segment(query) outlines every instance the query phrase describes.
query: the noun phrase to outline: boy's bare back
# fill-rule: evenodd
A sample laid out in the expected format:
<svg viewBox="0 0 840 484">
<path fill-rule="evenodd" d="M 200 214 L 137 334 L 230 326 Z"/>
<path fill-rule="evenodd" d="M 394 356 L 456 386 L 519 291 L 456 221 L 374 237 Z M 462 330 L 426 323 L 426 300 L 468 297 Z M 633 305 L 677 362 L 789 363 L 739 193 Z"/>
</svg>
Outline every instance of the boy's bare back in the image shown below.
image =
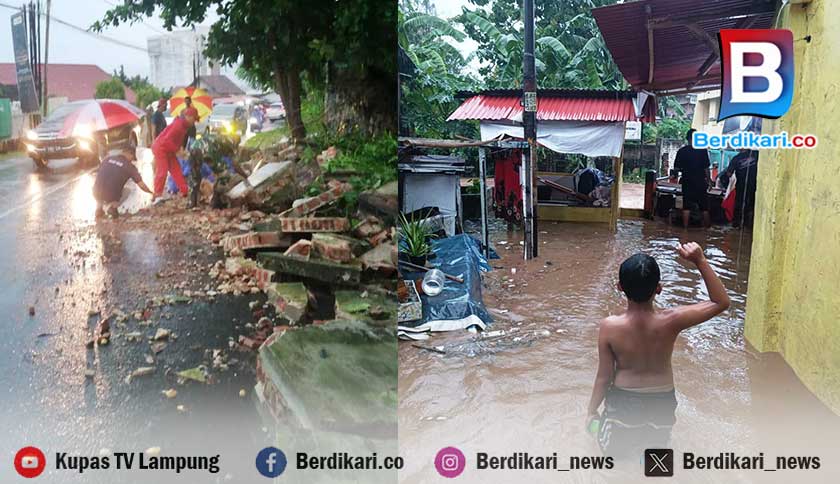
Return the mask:
<svg viewBox="0 0 840 484">
<path fill-rule="evenodd" d="M 693 242 L 678 246 L 679 256 L 695 265 L 701 274 L 709 293 L 709 301 L 657 311 L 653 304 L 654 295 L 662 290 L 658 280 L 658 267 L 655 269 L 657 287 L 647 286 L 654 293 L 647 299 L 634 301 L 629 296 L 633 288 L 618 287 L 629 295 L 627 310 L 621 315 L 607 317 L 600 323 L 599 340 L 599 365 L 589 409 L 590 416 L 595 414 L 610 384 L 625 389 L 649 389 L 673 386 L 673 376 L 671 364 L 671 357 L 676 339 L 682 330 L 706 321 L 727 309 L 730 303 L 725 288 L 705 258 L 699 245 Z"/>
<path fill-rule="evenodd" d="M 671 365 L 671 355 L 678 332 L 674 331 L 666 312 L 646 313 L 627 313 L 609 317 L 602 321 L 600 331 L 615 360 L 615 371 L 613 384 L 622 388 L 633 388 L 656 387 L 673 384 Z"/>
</svg>

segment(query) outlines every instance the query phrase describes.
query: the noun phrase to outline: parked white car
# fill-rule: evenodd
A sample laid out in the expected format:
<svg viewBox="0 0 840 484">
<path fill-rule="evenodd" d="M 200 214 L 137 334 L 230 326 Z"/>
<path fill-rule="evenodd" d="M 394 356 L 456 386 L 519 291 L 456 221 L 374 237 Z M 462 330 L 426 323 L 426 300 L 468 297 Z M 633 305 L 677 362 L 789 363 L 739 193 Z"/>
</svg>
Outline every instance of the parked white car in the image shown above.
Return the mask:
<svg viewBox="0 0 840 484">
<path fill-rule="evenodd" d="M 266 113 L 266 117 L 273 122 L 285 118 L 285 110 L 282 103 L 273 103 L 267 108 Z"/>
</svg>

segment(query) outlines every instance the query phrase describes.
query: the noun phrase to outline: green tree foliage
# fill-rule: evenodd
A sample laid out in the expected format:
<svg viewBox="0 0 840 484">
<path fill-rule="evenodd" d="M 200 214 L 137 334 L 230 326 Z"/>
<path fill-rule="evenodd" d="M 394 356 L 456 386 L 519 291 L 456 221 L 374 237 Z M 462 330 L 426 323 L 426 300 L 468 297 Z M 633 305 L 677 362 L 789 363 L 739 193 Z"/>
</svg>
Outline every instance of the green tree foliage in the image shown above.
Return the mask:
<svg viewBox="0 0 840 484">
<path fill-rule="evenodd" d="M 148 77 L 137 75 L 131 77 L 127 76 L 121 64 L 120 68 L 114 71 L 114 77 L 120 80 L 126 86 L 132 89 L 135 93 L 136 97 L 135 104 L 142 109 L 146 109 L 150 104 L 155 102 L 162 98 L 169 98 L 169 93 L 159 89 L 150 83 Z"/>
<path fill-rule="evenodd" d="M 623 89 L 626 84 L 604 43 L 591 12 L 593 8 L 616 3 L 616 0 L 566 0 L 536 2 L 535 50 L 538 86 L 544 88 L 590 88 Z M 481 64 L 479 71 L 488 88 L 515 88 L 521 86 L 524 39 L 521 0 L 468 0 L 475 8 L 464 8 L 462 13 L 457 19 L 469 37 L 479 43 L 476 55 Z"/>
<path fill-rule="evenodd" d="M 211 27 L 205 55 L 223 65 L 240 64 L 248 80 L 255 86 L 272 89 L 280 95 L 285 106 L 287 122 L 294 140 L 302 141 L 307 133 L 300 114 L 304 78 L 314 84 L 326 85 L 328 96 L 334 89 L 341 93 L 340 100 L 358 114 L 377 110 L 382 111 L 381 106 L 388 105 L 389 109 L 374 116 L 358 116 L 353 125 L 362 130 L 386 129 L 388 115 L 393 116 L 395 59 L 393 34 L 396 21 L 396 10 L 390 1 L 336 0 L 190 0 L 127 0 L 108 11 L 102 20 L 93 25 L 94 31 L 138 20 L 145 16 L 157 15 L 163 19 L 165 28 L 170 29 L 177 26 L 189 27 L 203 22 L 211 8 L 219 18 Z M 376 126 L 367 126 L 368 119 L 376 121 Z M 340 85 L 333 85 L 332 80 L 342 81 Z"/>
<path fill-rule="evenodd" d="M 151 104 L 155 103 L 162 98 L 168 98 L 164 92 L 151 85 L 145 85 L 133 89 L 136 96 L 135 104 L 142 109 L 146 109 Z"/>
<path fill-rule="evenodd" d="M 644 143 L 649 144 L 656 143 L 656 139 L 684 139 L 687 132 L 691 126 L 691 120 L 680 103 L 677 96 L 666 96 L 658 98 L 658 109 L 657 116 L 660 120 L 655 124 L 649 124 L 645 126 L 644 139 Z"/>
<path fill-rule="evenodd" d="M 465 71 L 468 62 L 454 44 L 464 41 L 466 36 L 455 23 L 433 15 L 427 1 L 408 0 L 401 2 L 398 27 L 399 45 L 413 64 L 413 72 L 402 82 L 401 113 L 413 136 L 435 138 L 450 138 L 457 135 L 476 136 L 475 127 L 460 123 L 446 123 L 446 119 L 459 103 L 455 96 L 458 91 L 467 91 L 479 88 L 481 84 Z"/>
<path fill-rule="evenodd" d="M 458 91 L 520 87 L 522 80 L 523 33 L 521 0 L 470 0 L 460 15 L 448 20 L 436 17 L 427 0 L 402 0 L 400 4 L 400 14 L 398 32 L 400 46 L 416 66 L 413 78 L 403 85 L 401 104 L 402 113 L 417 136 L 450 137 L 454 135 L 476 135 L 474 126 L 444 121 L 459 104 L 455 96 Z M 604 43 L 591 12 L 592 8 L 613 3 L 617 0 L 565 0 L 561 2 L 536 2 L 536 63 L 539 88 L 590 88 L 621 89 L 627 86 Z M 478 43 L 477 51 L 466 59 L 457 47 L 464 40 Z"/>
<path fill-rule="evenodd" d="M 99 82 L 96 86 L 94 98 L 98 99 L 125 99 L 125 88 L 122 82 L 117 78 L 111 78 L 111 79 Z"/>
</svg>

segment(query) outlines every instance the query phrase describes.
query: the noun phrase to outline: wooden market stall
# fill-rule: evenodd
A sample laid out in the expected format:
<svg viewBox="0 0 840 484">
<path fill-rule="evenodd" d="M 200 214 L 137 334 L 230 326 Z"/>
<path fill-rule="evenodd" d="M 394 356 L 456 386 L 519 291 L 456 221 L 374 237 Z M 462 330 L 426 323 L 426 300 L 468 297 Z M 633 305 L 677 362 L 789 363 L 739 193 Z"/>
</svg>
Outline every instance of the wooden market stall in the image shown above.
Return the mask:
<svg viewBox="0 0 840 484">
<path fill-rule="evenodd" d="M 613 181 L 608 198 L 605 193 L 594 199 L 588 189 L 582 192 L 575 173 L 538 168 L 536 175 L 538 193 L 542 193 L 537 208 L 537 217 L 541 220 L 580 222 L 604 222 L 614 225 L 620 214 L 619 204 L 625 124 L 629 121 L 654 122 L 656 110 L 656 100 L 644 92 L 562 89 L 546 89 L 538 91 L 537 120 L 537 143 L 542 147 L 555 153 L 583 155 L 590 158 L 607 157 L 612 161 Z M 479 121 L 481 141 L 523 139 L 521 90 L 493 90 L 474 93 L 461 93 L 465 101 L 448 117 L 450 121 Z M 494 202 L 508 205 L 507 210 L 516 212 L 518 205 L 527 210 L 527 205 L 521 203 L 520 167 L 522 150 L 508 149 L 500 156 L 496 156 Z M 481 149 L 482 170 L 484 159 L 486 147 Z"/>
</svg>

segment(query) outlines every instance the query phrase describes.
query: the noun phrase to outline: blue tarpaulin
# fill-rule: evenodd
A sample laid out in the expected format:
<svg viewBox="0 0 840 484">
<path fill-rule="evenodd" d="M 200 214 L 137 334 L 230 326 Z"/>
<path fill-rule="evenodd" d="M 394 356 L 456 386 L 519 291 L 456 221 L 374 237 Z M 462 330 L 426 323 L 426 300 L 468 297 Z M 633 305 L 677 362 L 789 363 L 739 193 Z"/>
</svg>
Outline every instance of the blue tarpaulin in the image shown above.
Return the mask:
<svg viewBox="0 0 840 484">
<path fill-rule="evenodd" d="M 479 242 L 465 233 L 455 236 L 433 240 L 432 244 L 435 257 L 429 260 L 429 265 L 438 268 L 447 274 L 464 278 L 463 284 L 447 279 L 441 293 L 433 297 L 421 295 L 423 306 L 423 319 L 402 323 L 399 327 L 407 331 L 443 331 L 463 329 L 474 325 L 482 329 L 492 322 L 492 318 L 485 308 L 482 297 L 482 285 L 481 276 L 483 272 L 489 272 L 491 267 L 481 252 Z M 410 273 L 403 269 L 403 277 L 407 279 L 421 278 L 423 273 Z"/>
</svg>

